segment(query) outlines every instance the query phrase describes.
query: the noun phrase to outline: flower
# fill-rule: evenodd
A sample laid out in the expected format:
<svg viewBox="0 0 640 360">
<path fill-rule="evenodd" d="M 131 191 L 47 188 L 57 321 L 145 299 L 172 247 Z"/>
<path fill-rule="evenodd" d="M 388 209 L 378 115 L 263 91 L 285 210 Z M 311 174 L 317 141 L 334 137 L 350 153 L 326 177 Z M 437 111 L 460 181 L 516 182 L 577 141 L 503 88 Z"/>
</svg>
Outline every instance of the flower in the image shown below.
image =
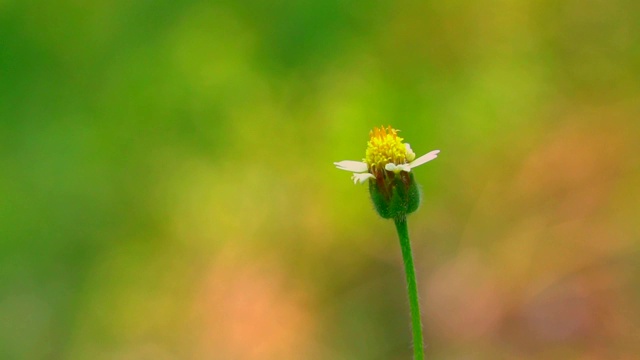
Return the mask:
<svg viewBox="0 0 640 360">
<path fill-rule="evenodd" d="M 398 220 L 404 219 L 407 215 L 417 210 L 421 202 L 421 190 L 410 170 L 436 158 L 440 150 L 435 150 L 417 158 L 411 147 L 408 143 L 403 143 L 404 139 L 398 136 L 398 130 L 388 127 L 373 128 L 370 132 L 370 137 L 363 161 L 357 161 L 347 160 L 334 163 L 338 169 L 353 172 L 352 179 L 355 183 L 369 183 L 369 191 L 375 209 L 381 217 L 388 219 L 392 218 Z"/>
<path fill-rule="evenodd" d="M 361 184 L 369 180 L 374 179 L 378 182 L 385 182 L 401 172 L 409 173 L 412 169 L 436 158 L 440 150 L 434 150 L 417 158 L 415 154 L 408 143 L 402 143 L 404 139 L 398 136 L 399 131 L 388 126 L 387 128 L 382 127 L 378 128 L 377 127 L 370 131 L 370 139 L 368 142 L 365 157 L 362 162 L 358 161 L 346 160 L 333 163 L 338 169 L 353 172 L 352 179 L 355 183 Z"/>
</svg>

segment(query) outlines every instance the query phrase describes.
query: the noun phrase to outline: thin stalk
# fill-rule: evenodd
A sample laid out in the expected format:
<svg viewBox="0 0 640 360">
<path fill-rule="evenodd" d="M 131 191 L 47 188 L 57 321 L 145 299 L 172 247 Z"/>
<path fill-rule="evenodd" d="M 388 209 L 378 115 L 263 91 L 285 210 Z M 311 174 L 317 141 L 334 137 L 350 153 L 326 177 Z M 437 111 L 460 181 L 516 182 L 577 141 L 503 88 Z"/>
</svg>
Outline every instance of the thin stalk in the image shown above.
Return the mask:
<svg viewBox="0 0 640 360">
<path fill-rule="evenodd" d="M 399 237 L 402 253 L 405 269 L 410 308 L 413 338 L 414 360 L 424 360 L 423 342 L 421 318 L 415 272 L 411 247 L 406 217 L 402 217 L 394 219 L 397 232 Z"/>
</svg>

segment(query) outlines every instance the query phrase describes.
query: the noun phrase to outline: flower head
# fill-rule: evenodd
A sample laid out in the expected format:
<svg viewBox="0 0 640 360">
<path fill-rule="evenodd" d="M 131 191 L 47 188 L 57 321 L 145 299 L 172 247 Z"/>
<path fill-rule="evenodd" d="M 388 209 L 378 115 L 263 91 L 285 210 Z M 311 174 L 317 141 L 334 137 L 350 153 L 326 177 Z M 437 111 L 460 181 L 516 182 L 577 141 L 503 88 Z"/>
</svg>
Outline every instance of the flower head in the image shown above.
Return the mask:
<svg viewBox="0 0 640 360">
<path fill-rule="evenodd" d="M 411 169 L 423 164 L 436 158 L 439 150 L 432 151 L 416 159 L 416 156 L 408 143 L 403 143 L 404 139 L 398 136 L 399 131 L 389 126 L 387 128 L 383 127 L 377 128 L 377 127 L 370 131 L 370 138 L 368 142 L 365 157 L 362 162 L 347 160 L 333 163 L 339 169 L 349 171 L 355 173 L 351 176 L 355 183 L 363 183 L 368 180 L 375 179 L 383 179 L 392 175 L 390 173 L 398 174 L 403 171 L 409 173 Z"/>
<path fill-rule="evenodd" d="M 383 218 L 401 218 L 414 211 L 418 208 L 420 201 L 420 191 L 410 170 L 436 158 L 440 150 L 435 150 L 417 158 L 411 147 L 408 143 L 403 143 L 404 139 L 398 136 L 399 131 L 388 126 L 387 128 L 382 127 L 371 130 L 365 153 L 365 157 L 362 162 L 358 161 L 347 160 L 333 163 L 339 169 L 353 172 L 352 179 L 355 183 L 364 183 L 369 181 L 370 193 L 376 209 Z"/>
<path fill-rule="evenodd" d="M 407 149 L 402 142 L 403 138 L 398 136 L 398 131 L 389 126 L 386 130 L 384 127 L 374 129 L 370 131 L 370 139 L 367 144 L 364 161 L 367 165 L 369 170 L 374 174 L 382 171 L 388 163 L 401 164 L 406 162 Z"/>
</svg>

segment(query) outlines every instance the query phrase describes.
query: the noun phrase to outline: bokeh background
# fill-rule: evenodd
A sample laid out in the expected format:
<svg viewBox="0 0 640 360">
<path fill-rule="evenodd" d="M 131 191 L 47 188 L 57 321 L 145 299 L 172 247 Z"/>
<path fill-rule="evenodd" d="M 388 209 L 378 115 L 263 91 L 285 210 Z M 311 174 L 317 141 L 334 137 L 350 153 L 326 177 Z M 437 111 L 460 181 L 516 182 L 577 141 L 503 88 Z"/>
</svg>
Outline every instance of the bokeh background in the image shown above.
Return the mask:
<svg viewBox="0 0 640 360">
<path fill-rule="evenodd" d="M 1 0 L 0 9 L 0 359 L 212 359 L 216 360 L 291 359 L 410 359 L 411 351 L 409 319 L 400 249 L 391 223 L 375 216 L 365 186 L 354 186 L 331 162 L 363 157 L 369 129 L 381 125 L 396 126 L 418 154 L 440 148 L 441 157 L 415 171 L 424 193 L 423 206 L 409 220 L 418 274 L 429 359 L 640 359 L 640 2 L 635 0 L 501 1 L 248 1 Z"/>
</svg>

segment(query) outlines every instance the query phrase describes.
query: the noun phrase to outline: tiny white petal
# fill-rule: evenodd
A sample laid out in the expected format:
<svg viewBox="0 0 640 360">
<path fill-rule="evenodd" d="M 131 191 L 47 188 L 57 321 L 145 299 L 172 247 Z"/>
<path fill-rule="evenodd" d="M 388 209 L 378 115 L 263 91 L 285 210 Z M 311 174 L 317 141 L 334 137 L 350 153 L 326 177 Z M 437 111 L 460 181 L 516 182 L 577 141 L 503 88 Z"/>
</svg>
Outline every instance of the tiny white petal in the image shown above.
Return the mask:
<svg viewBox="0 0 640 360">
<path fill-rule="evenodd" d="M 398 165 L 391 163 L 389 163 L 384 166 L 387 171 L 391 171 L 397 174 L 401 172 L 401 171 L 410 172 L 411 168 L 409 164 L 398 164 Z"/>
<path fill-rule="evenodd" d="M 375 178 L 376 177 L 369 173 L 354 173 L 352 176 L 353 181 L 354 179 L 354 184 L 358 183 L 362 184 L 363 183 L 367 180 L 371 178 Z"/>
<path fill-rule="evenodd" d="M 412 162 L 409 164 L 410 168 L 413 168 L 421 165 L 436 158 L 437 158 L 437 154 L 441 151 L 439 150 L 434 150 L 416 159 Z"/>
<path fill-rule="evenodd" d="M 367 164 L 363 162 L 356 161 L 344 160 L 346 161 L 334 162 L 334 164 L 338 169 L 348 171 L 360 173 L 365 172 L 368 170 Z"/>
<path fill-rule="evenodd" d="M 406 155 L 407 160 L 410 162 L 414 160 L 416 156 L 412 149 L 411 148 L 409 143 L 405 143 Z"/>
</svg>

